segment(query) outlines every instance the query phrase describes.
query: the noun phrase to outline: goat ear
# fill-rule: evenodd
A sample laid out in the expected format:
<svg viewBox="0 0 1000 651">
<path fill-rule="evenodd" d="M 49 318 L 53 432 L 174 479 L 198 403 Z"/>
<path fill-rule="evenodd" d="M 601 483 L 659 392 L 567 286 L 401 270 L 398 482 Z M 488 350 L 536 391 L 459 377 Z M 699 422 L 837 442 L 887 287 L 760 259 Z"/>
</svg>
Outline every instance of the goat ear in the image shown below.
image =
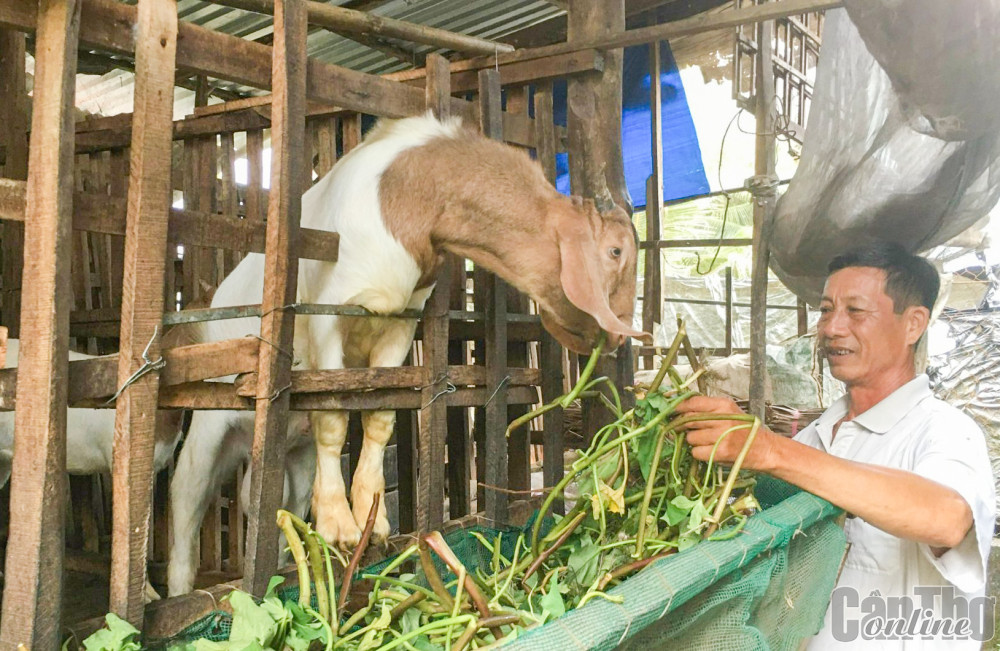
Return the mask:
<svg viewBox="0 0 1000 651">
<path fill-rule="evenodd" d="M 574 306 L 592 316 L 603 330 L 609 333 L 641 338 L 648 337 L 646 333 L 635 329 L 618 318 L 611 309 L 608 298 L 609 279 L 605 277 L 596 238 L 589 220 L 572 213 L 559 215 L 557 226 L 561 266 L 560 281 L 563 291 Z"/>
</svg>

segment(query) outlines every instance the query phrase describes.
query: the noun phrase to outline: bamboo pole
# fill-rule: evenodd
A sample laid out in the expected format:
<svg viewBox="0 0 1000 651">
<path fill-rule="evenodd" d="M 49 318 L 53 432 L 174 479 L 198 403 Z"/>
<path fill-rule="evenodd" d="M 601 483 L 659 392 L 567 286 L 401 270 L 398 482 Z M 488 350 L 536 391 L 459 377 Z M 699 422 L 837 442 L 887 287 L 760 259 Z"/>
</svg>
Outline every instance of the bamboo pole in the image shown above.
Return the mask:
<svg viewBox="0 0 1000 651">
<path fill-rule="evenodd" d="M 72 214 L 73 116 L 76 65 L 81 0 L 39 0 L 37 14 L 35 86 L 27 182 L 24 275 L 32 279 L 22 290 L 21 331 L 32 335 L 21 339 L 19 374 L 23 398 L 15 412 L 16 437 L 11 479 L 10 525 L 5 569 L 2 619 L 0 623 L 0 648 L 54 649 L 59 647 L 63 570 L 66 442 L 68 331 L 69 323 L 70 225 Z"/>
</svg>

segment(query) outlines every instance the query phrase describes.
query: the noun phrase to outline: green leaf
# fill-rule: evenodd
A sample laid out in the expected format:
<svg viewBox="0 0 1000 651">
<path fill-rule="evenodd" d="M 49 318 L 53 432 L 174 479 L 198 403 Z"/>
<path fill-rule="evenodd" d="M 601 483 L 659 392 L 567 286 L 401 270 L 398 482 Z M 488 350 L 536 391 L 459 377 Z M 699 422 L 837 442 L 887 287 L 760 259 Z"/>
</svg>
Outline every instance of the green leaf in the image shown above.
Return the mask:
<svg viewBox="0 0 1000 651">
<path fill-rule="evenodd" d="M 108 628 L 97 631 L 83 641 L 84 648 L 88 651 L 139 651 L 141 647 L 138 641 L 139 631 L 130 624 L 113 613 L 108 613 L 105 618 Z"/>
<path fill-rule="evenodd" d="M 563 615 L 566 611 L 565 603 L 562 596 L 562 592 L 569 588 L 559 585 L 559 575 L 555 573 L 549 583 L 548 591 L 539 599 L 539 605 L 542 610 L 543 621 L 549 621 Z"/>
<path fill-rule="evenodd" d="M 276 591 L 277 587 L 286 581 L 284 576 L 276 575 L 270 578 L 264 597 L 266 599 L 273 597 L 277 598 Z"/>
<path fill-rule="evenodd" d="M 700 500 L 694 502 L 690 517 L 688 524 L 688 530 L 693 531 L 700 529 L 705 519 L 709 514 L 708 510 Z"/>
<path fill-rule="evenodd" d="M 600 547 L 588 536 L 583 536 L 578 544 L 570 554 L 567 565 L 575 582 L 582 585 L 588 585 L 593 582 L 597 575 L 599 564 Z"/>
<path fill-rule="evenodd" d="M 233 618 L 230 636 L 230 643 L 233 648 L 242 649 L 251 644 L 256 643 L 262 646 L 268 646 L 274 638 L 278 628 L 277 623 L 268 609 L 257 604 L 249 594 L 241 591 L 234 591 L 228 596 L 233 609 Z"/>
<path fill-rule="evenodd" d="M 679 495 L 668 503 L 665 515 L 663 517 L 669 526 L 674 526 L 681 522 L 689 515 L 695 504 L 696 503 L 683 495 Z"/>
<path fill-rule="evenodd" d="M 421 624 L 420 625 L 421 612 L 416 608 L 408 608 L 402 615 L 399 620 L 402 633 L 406 634 L 419 628 Z"/>
</svg>

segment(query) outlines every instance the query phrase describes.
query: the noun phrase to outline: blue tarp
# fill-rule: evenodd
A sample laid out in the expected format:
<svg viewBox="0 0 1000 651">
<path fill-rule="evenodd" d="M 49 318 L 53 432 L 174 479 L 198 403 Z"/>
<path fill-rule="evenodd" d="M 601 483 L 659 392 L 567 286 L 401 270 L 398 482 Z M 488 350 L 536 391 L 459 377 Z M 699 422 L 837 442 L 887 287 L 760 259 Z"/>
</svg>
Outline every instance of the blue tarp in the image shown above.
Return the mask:
<svg viewBox="0 0 1000 651">
<path fill-rule="evenodd" d="M 661 104 L 663 152 L 664 201 L 708 193 L 710 189 L 704 168 L 699 143 L 679 72 L 668 44 L 664 41 L 660 46 L 662 100 Z M 623 154 L 626 181 L 635 209 L 643 208 L 646 203 L 646 181 L 652 170 L 649 48 L 644 46 L 625 48 L 623 78 L 623 107 L 622 130 Z M 566 83 L 560 80 L 554 87 L 554 115 L 556 123 L 566 126 Z M 569 194 L 568 162 L 566 153 L 557 156 L 557 190 Z"/>
</svg>

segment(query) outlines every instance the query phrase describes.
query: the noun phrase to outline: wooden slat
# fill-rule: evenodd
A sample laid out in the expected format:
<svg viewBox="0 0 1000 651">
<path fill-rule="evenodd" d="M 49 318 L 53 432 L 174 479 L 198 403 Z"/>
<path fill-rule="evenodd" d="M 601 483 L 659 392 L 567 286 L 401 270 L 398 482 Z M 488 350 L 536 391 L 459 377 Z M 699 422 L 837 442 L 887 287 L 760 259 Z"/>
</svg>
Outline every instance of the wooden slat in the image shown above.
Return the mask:
<svg viewBox="0 0 1000 651">
<path fill-rule="evenodd" d="M 485 408 L 484 436 L 485 448 L 479 452 L 485 456 L 484 473 L 480 481 L 490 486 L 508 488 L 508 451 L 505 433 L 508 413 L 508 391 L 503 385 L 507 369 L 507 285 L 498 277 L 490 274 L 486 282 L 484 307 L 486 314 L 485 349 L 487 376 L 487 387 L 497 393 Z M 479 86 L 481 129 L 485 136 L 495 139 L 502 139 L 502 125 L 500 113 L 501 97 L 499 75 L 495 70 L 480 70 L 479 75 Z M 508 497 L 504 492 L 486 490 L 484 498 L 484 510 L 488 518 L 498 522 L 506 522 L 508 513 Z"/>
<path fill-rule="evenodd" d="M 447 426 L 447 402 L 438 395 L 446 387 L 448 363 L 449 320 L 450 297 L 454 274 L 455 256 L 446 254 L 444 263 L 439 271 L 436 286 L 425 308 L 423 324 L 423 349 L 424 361 L 431 378 L 423 390 L 418 439 L 418 459 L 417 526 L 422 531 L 429 531 L 444 522 L 445 466 L 442 462 L 446 455 Z M 450 115 L 450 88 L 447 61 L 439 55 L 433 53 L 427 57 L 428 76 L 425 99 L 426 106 L 441 120 Z"/>
<path fill-rule="evenodd" d="M 447 490 L 449 506 L 448 518 L 453 519 L 467 515 L 472 511 L 470 484 L 472 477 L 472 462 L 474 455 L 467 409 L 450 407 L 447 416 L 448 437 L 446 441 L 447 449 Z M 450 297 L 450 307 L 452 312 L 464 312 L 467 307 L 466 293 L 467 275 L 464 263 L 453 267 L 453 284 Z M 448 347 L 448 359 L 450 365 L 466 364 L 468 343 L 451 335 Z M 450 368 L 448 376 L 452 376 Z"/>
<path fill-rule="evenodd" d="M 289 395 L 285 388 L 289 383 L 292 360 L 288 351 L 292 351 L 294 314 L 277 308 L 295 301 L 298 275 L 297 247 L 301 212 L 302 178 L 302 151 L 304 144 L 306 81 L 306 7 L 303 0 L 285 0 L 275 10 L 272 78 L 274 83 L 271 139 L 273 155 L 267 221 L 267 242 L 261 326 L 261 338 L 274 344 L 263 346 L 260 353 L 258 395 L 265 398 L 256 400 L 256 412 L 248 527 L 243 585 L 251 593 L 262 596 L 276 567 L 278 539 L 274 513 L 281 506 Z"/>
<path fill-rule="evenodd" d="M 25 34 L 0 29 L 0 97 L 6 98 L 0 107 L 0 147 L 4 149 L 3 176 L 17 181 L 0 180 L 0 215 L 13 211 L 23 214 L 25 188 L 23 180 L 27 178 L 28 164 L 27 130 L 28 126 L 26 76 L 25 71 Z M 20 299 L 24 244 L 24 227 L 20 224 L 3 224 L 2 237 L 3 266 L 0 272 L 2 296 L 0 322 L 8 328 L 9 337 L 18 337 L 20 322 Z"/>
<path fill-rule="evenodd" d="M 343 150 L 344 155 L 345 155 L 359 145 L 362 140 L 362 122 L 360 113 L 352 113 L 341 119 Z"/>
<path fill-rule="evenodd" d="M 359 35 L 374 35 L 429 45 L 436 49 L 444 49 L 470 53 L 486 54 L 513 51 L 513 46 L 498 42 L 362 11 L 314 2 L 309 2 L 308 7 L 309 23 L 323 27 L 338 34 Z M 265 14 L 273 15 L 275 8 L 275 0 L 216 0 L 217 4 L 234 7 Z"/>
<path fill-rule="evenodd" d="M 73 111 L 77 45 L 81 3 L 73 0 L 40 0 L 37 6 L 36 58 L 25 233 L 25 275 L 33 280 L 22 289 L 21 331 L 32 335 L 21 340 L 20 369 L 25 398 L 15 414 L 16 436 L 11 481 L 10 525 L 5 570 L 0 645 L 4 648 L 52 649 L 59 647 L 63 572 L 67 386 L 64 377 L 68 352 L 69 269 L 72 185 L 73 143 Z"/>
<path fill-rule="evenodd" d="M 403 389 L 420 387 L 430 381 L 431 375 L 426 367 L 395 367 L 391 368 L 363 368 L 295 371 L 291 372 L 291 386 L 289 390 L 292 394 L 332 392 L 364 391 L 378 389 Z M 487 386 L 487 369 L 480 367 L 450 364 L 447 368 L 448 380 L 457 387 L 472 386 Z M 542 374 L 538 369 L 520 368 L 507 368 L 507 374 L 511 379 L 506 383 L 510 386 L 539 386 L 542 382 Z M 237 395 L 251 398 L 256 396 L 257 382 L 256 372 L 238 377 L 235 384 Z M 202 377 L 192 377 L 182 381 L 189 381 L 211 377 L 201 373 Z M 229 360 L 228 369 L 235 365 Z"/>
<path fill-rule="evenodd" d="M 318 172 L 320 178 L 324 177 L 332 168 L 337 159 L 336 144 L 336 137 L 338 125 L 337 118 L 331 116 L 319 118 L 317 130 L 319 167 Z"/>
<path fill-rule="evenodd" d="M 125 241 L 125 257 L 118 381 L 122 387 L 137 370 L 145 366 L 144 351 L 154 360 L 158 358 L 164 300 L 165 246 L 171 190 L 171 141 L 174 73 L 178 23 L 175 1 L 140 0 L 136 42 L 136 68 L 135 103 L 137 114 L 133 127 Z M 141 629 L 144 612 L 144 593 L 153 479 L 153 464 L 159 373 L 153 370 L 134 381 L 117 399 L 113 456 L 113 525 L 110 609 Z"/>
<path fill-rule="evenodd" d="M 263 200 L 262 168 L 263 132 L 260 128 L 246 132 L 246 146 L 248 177 L 246 192 L 245 216 L 247 221 L 256 222 L 263 222 L 265 214 L 265 208 Z"/>
</svg>

